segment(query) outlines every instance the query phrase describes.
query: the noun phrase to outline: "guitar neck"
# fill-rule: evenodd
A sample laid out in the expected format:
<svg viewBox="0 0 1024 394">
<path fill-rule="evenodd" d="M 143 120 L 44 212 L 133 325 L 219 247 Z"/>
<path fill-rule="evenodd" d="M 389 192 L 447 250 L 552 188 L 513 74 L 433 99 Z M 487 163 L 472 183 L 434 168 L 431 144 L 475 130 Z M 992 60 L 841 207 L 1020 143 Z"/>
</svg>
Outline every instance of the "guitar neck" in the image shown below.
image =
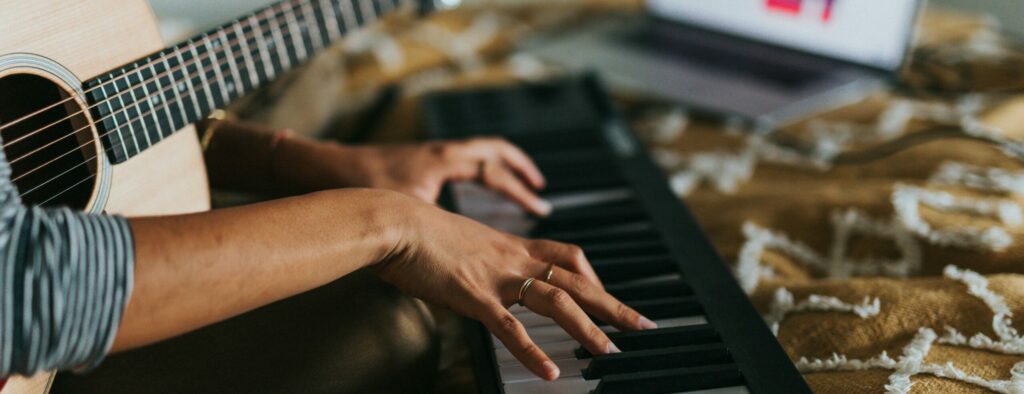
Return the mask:
<svg viewBox="0 0 1024 394">
<path fill-rule="evenodd" d="M 174 133 L 259 87 L 307 60 L 319 51 L 345 35 L 375 21 L 380 16 L 405 6 L 411 0 L 286 0 L 271 5 L 181 43 L 108 73 L 85 83 L 87 98 L 110 161 L 116 164 L 127 160 Z"/>
</svg>

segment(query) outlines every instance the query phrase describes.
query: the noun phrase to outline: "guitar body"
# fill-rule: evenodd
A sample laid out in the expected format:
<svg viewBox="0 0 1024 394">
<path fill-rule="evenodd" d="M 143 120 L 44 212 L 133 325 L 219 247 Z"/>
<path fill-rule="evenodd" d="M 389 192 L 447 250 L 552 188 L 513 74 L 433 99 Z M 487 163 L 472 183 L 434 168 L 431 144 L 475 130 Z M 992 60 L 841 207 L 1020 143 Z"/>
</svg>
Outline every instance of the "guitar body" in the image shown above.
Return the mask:
<svg viewBox="0 0 1024 394">
<path fill-rule="evenodd" d="M 0 67 L 0 80 L 22 74 L 33 75 L 49 80 L 63 89 L 78 89 L 82 82 L 119 66 L 164 48 L 153 13 L 145 0 L 0 0 L 0 58 L 13 59 L 4 67 Z M 147 216 L 197 212 L 209 209 L 209 189 L 200 147 L 193 128 L 189 126 L 123 163 L 111 165 L 105 160 L 93 160 L 87 167 L 94 176 L 91 180 L 93 193 L 78 208 L 94 212 L 103 212 L 133 216 Z M 45 392 L 51 377 L 44 373 L 32 378 L 15 377 L 8 380 L 0 394 Z M 23 59 L 46 59 L 69 72 L 78 81 L 63 81 L 51 72 L 53 66 L 41 67 Z M 0 88 L 0 95 L 30 95 L 31 91 L 12 91 Z M 82 154 L 85 158 L 96 157 L 96 146 L 88 146 L 93 150 Z M 88 125 L 94 121 L 84 114 L 78 124 Z M 96 137 L 96 127 L 87 127 L 85 131 Z M 8 161 L 18 154 L 7 150 Z M 0 116 L 0 125 L 9 120 Z M 26 86 L 21 84 L 11 84 L 7 87 Z M 41 199 L 25 199 L 31 203 Z M 5 135 L 5 144 L 12 137 Z M 86 135 L 79 140 L 90 141 Z M 104 198 L 97 196 L 102 190 Z"/>
<path fill-rule="evenodd" d="M 116 67 L 164 48 L 153 13 L 145 0 L 0 0 L 0 26 L 4 26 L 0 39 L 0 56 L 15 53 L 28 53 L 50 59 L 75 75 L 79 81 L 87 80 Z M 201 151 L 194 129 L 190 127 L 171 136 L 124 163 L 110 166 L 109 177 L 98 179 L 98 183 L 109 182 L 109 199 L 100 206 L 90 203 L 87 209 L 132 216 L 173 214 L 202 211 L 209 209 L 209 188 Z M 0 77 L 14 73 L 34 71 L 16 68 L 0 72 Z M 84 23 L 91 18 L 101 19 L 101 23 Z"/>
</svg>

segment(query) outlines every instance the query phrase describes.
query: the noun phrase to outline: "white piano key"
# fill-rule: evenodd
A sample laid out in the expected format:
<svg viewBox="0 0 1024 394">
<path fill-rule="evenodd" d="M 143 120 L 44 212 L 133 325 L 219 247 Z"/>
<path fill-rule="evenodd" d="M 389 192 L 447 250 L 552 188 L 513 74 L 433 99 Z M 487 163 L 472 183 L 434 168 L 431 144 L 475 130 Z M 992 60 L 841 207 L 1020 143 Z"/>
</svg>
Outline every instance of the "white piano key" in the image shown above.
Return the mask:
<svg viewBox="0 0 1024 394">
<path fill-rule="evenodd" d="M 461 182 L 452 184 L 452 189 L 459 212 L 466 216 L 500 230 L 519 235 L 525 235 L 538 223 L 537 219 L 529 215 L 518 205 L 499 193 L 471 182 Z M 626 199 L 632 195 L 632 191 L 628 189 L 607 189 L 598 191 L 573 193 L 573 192 L 552 196 L 549 200 L 554 210 L 581 207 Z"/>
<path fill-rule="evenodd" d="M 514 315 L 518 315 L 524 313 L 535 313 L 523 306 L 517 305 L 519 304 L 515 304 L 508 308 L 508 310 Z"/>
<path fill-rule="evenodd" d="M 559 360 L 575 358 L 575 350 L 581 346 L 576 340 L 564 341 L 538 345 L 552 360 Z M 511 353 L 510 351 L 504 348 L 495 349 L 496 358 L 499 365 L 518 364 L 519 362 Z"/>
<path fill-rule="evenodd" d="M 728 387 L 711 389 L 692 391 L 684 392 L 687 394 L 750 394 L 746 386 L 734 386 L 732 387 Z"/>
<path fill-rule="evenodd" d="M 581 377 L 564 377 L 552 382 L 540 380 L 520 382 L 505 385 L 504 390 L 505 394 L 586 394 L 595 389 L 599 383 L 599 380 L 585 380 Z"/>
<path fill-rule="evenodd" d="M 552 382 L 536 380 L 504 384 L 504 392 L 508 394 L 586 394 L 596 389 L 601 380 L 586 380 L 581 377 L 574 376 L 572 377 L 564 377 Z M 729 387 L 683 392 L 679 394 L 750 394 L 746 386 L 735 386 Z"/>
<path fill-rule="evenodd" d="M 632 190 L 625 188 L 617 188 L 586 192 L 572 192 L 549 196 L 547 200 L 551 203 L 554 210 L 577 208 L 611 202 L 625 200 L 633 196 Z"/>
<path fill-rule="evenodd" d="M 529 328 L 542 326 L 546 326 L 555 324 L 553 320 L 549 318 L 530 311 L 529 313 L 523 313 L 514 315 L 521 323 L 524 327 Z"/>
<path fill-rule="evenodd" d="M 459 212 L 466 216 L 500 230 L 517 235 L 525 235 L 536 225 L 537 220 L 526 214 L 523 209 L 499 193 L 471 182 L 452 183 L 452 190 Z"/>
<path fill-rule="evenodd" d="M 500 366 L 499 371 L 502 383 L 511 383 L 538 380 L 542 380 L 521 364 L 511 364 L 504 366 Z M 573 359 L 567 360 L 554 360 L 560 371 L 560 377 L 568 377 L 581 376 L 583 371 L 589 364 L 591 360 L 587 359 L 581 360 Z"/>
<path fill-rule="evenodd" d="M 682 280 L 682 276 L 678 273 L 670 273 L 656 276 L 637 279 L 625 281 L 615 284 L 617 285 L 638 285 L 656 283 L 667 281 L 678 280 Z"/>
<path fill-rule="evenodd" d="M 550 325 L 548 326 L 543 326 L 527 328 L 527 332 L 532 340 L 538 345 L 569 340 L 573 338 L 558 325 Z M 659 328 L 665 328 L 706 324 L 707 320 L 703 315 L 657 320 L 655 322 Z M 506 347 L 502 342 L 492 335 L 492 340 L 496 349 L 502 349 Z M 605 326 L 601 328 L 606 332 L 616 332 L 617 330 L 610 326 Z"/>
</svg>

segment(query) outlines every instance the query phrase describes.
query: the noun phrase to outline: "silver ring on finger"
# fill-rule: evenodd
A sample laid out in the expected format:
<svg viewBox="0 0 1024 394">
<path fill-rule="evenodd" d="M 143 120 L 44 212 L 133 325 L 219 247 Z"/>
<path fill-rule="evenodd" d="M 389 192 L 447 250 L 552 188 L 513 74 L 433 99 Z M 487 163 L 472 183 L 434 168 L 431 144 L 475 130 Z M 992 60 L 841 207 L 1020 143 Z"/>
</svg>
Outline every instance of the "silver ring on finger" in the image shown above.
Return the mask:
<svg viewBox="0 0 1024 394">
<path fill-rule="evenodd" d="M 525 306 L 523 302 L 525 295 L 529 288 L 534 282 L 536 279 L 531 277 L 526 279 L 521 286 L 519 291 L 518 296 L 516 303 L 521 306 Z"/>
</svg>

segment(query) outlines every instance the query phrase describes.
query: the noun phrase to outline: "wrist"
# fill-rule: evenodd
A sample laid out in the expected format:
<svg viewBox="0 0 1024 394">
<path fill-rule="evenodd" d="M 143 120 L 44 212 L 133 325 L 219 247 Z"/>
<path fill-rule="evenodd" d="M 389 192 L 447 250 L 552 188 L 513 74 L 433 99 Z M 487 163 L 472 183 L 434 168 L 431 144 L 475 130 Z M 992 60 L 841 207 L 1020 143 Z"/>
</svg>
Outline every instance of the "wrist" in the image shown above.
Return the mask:
<svg viewBox="0 0 1024 394">
<path fill-rule="evenodd" d="M 413 236 L 417 232 L 416 219 L 417 215 L 412 212 L 418 209 L 417 205 L 422 205 L 418 201 L 397 192 L 379 189 L 341 189 L 325 192 L 343 194 L 347 197 L 333 199 L 348 205 L 354 200 L 363 201 L 362 228 L 372 251 L 371 258 L 364 262 L 362 268 L 374 266 L 387 261 L 393 260 L 397 257 L 406 253 L 413 242 Z M 340 240 L 341 244 L 346 241 Z"/>
</svg>

